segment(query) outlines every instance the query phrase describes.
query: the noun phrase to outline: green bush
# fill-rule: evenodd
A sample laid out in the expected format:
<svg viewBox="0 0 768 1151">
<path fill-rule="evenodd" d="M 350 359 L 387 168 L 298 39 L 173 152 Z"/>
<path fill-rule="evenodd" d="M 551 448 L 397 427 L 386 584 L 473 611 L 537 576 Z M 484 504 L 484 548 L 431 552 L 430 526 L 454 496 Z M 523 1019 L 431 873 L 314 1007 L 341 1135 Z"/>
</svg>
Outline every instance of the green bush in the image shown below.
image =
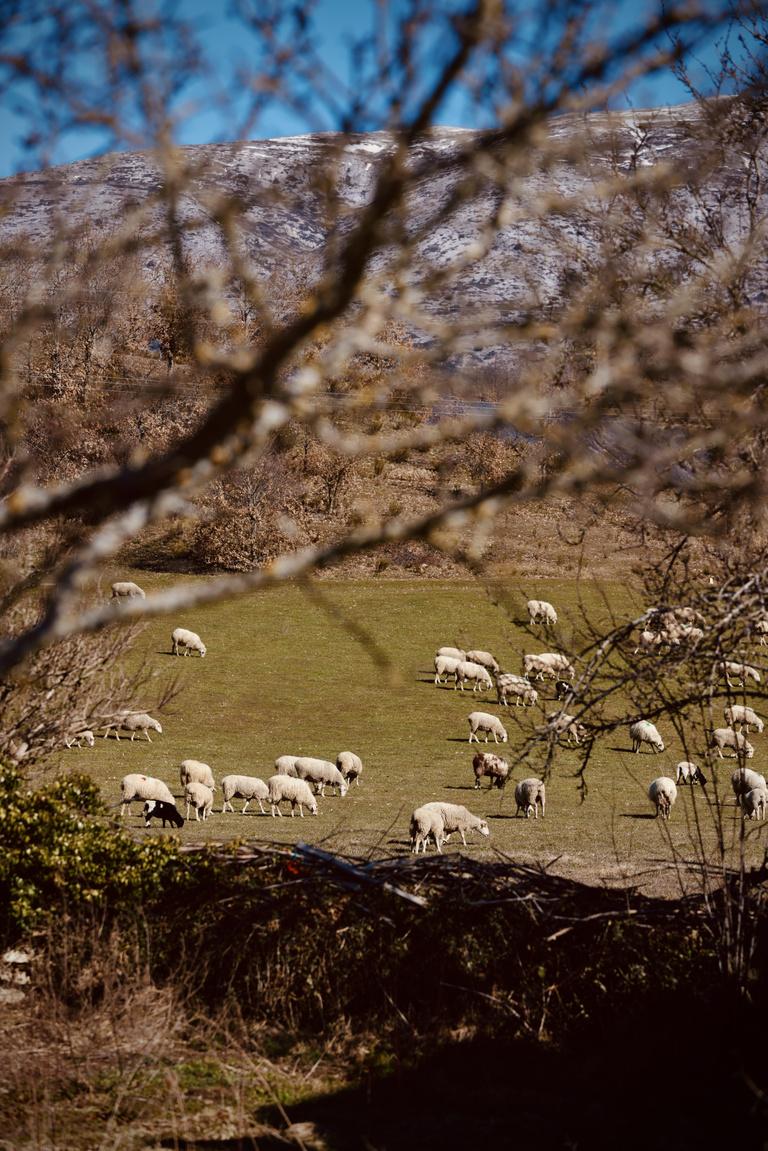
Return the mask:
<svg viewBox="0 0 768 1151">
<path fill-rule="evenodd" d="M 4 766 L 0 768 L 0 838 L 4 847 L 0 857 L 0 940 L 6 944 L 32 932 L 43 930 L 62 916 L 69 917 L 84 909 L 93 908 L 110 917 L 126 916 L 179 884 L 188 870 L 178 857 L 178 844 L 172 839 L 155 839 L 138 843 L 110 820 L 96 784 L 85 775 L 69 774 L 38 790 L 32 790 L 16 767 Z"/>
</svg>

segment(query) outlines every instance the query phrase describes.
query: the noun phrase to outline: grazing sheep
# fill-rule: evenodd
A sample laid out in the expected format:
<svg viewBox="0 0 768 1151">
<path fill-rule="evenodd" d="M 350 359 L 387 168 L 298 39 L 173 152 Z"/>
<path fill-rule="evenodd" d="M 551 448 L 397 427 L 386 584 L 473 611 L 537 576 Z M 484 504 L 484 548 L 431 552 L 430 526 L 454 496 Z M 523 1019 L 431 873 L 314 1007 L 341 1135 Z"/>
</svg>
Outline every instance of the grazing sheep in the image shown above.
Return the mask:
<svg viewBox="0 0 768 1151">
<path fill-rule="evenodd" d="M 588 733 L 585 725 L 578 721 L 575 717 L 563 712 L 553 712 L 547 714 L 548 726 L 558 734 L 566 736 L 569 744 L 574 743 L 579 746 Z"/>
<path fill-rule="evenodd" d="M 718 728 L 713 731 L 711 739 L 710 746 L 717 749 L 719 758 L 724 759 L 724 749 L 728 748 L 733 750 L 735 756 L 745 756 L 748 760 L 754 756 L 754 749 L 743 734 L 735 731 L 731 728 Z"/>
<path fill-rule="evenodd" d="M 739 686 L 743 686 L 745 678 L 752 678 L 757 684 L 761 683 L 761 677 L 759 671 L 750 665 L 738 662 L 730 661 L 720 661 L 717 666 L 720 674 L 725 676 L 728 686 L 733 686 L 731 679 L 734 678 Z"/>
<path fill-rule="evenodd" d="M 65 738 L 65 744 L 67 748 L 75 747 L 79 748 L 84 744 L 89 747 L 94 747 L 95 743 L 95 738 L 92 730 L 87 729 Z"/>
<path fill-rule="evenodd" d="M 121 781 L 121 807 L 120 814 L 122 818 L 128 806 L 134 799 L 164 801 L 175 806 L 174 798 L 167 785 L 161 780 L 141 774 L 128 774 Z"/>
<path fill-rule="evenodd" d="M 768 619 L 764 618 L 756 621 L 754 630 L 759 636 L 759 642 L 760 646 L 765 646 L 768 642 Z"/>
<path fill-rule="evenodd" d="M 174 655 L 178 655 L 182 649 L 184 656 L 188 656 L 191 650 L 199 652 L 201 658 L 205 656 L 207 649 L 199 635 L 185 628 L 177 627 L 172 633 L 172 646 Z"/>
<path fill-rule="evenodd" d="M 676 783 L 682 785 L 699 783 L 702 787 L 707 785 L 707 780 L 700 768 L 695 763 L 688 761 L 680 761 L 676 767 Z"/>
<path fill-rule="evenodd" d="M 146 598 L 144 590 L 134 582 L 130 581 L 119 581 L 111 584 L 111 598 Z"/>
<path fill-rule="evenodd" d="M 465 661 L 467 657 L 464 650 L 452 647 L 446 646 L 438 649 L 436 653 L 436 658 L 442 656 L 453 658 L 459 661 Z"/>
<path fill-rule="evenodd" d="M 272 817 L 281 816 L 280 803 L 287 799 L 291 804 L 291 816 L 295 816 L 295 807 L 299 807 L 300 816 L 304 818 L 303 807 L 307 806 L 313 815 L 317 815 L 317 803 L 308 783 L 303 780 L 283 775 L 274 775 L 267 782 Z"/>
<path fill-rule="evenodd" d="M 170 804 L 166 801 L 156 800 L 145 801 L 143 812 L 146 827 L 150 827 L 152 818 L 161 819 L 163 828 L 169 822 L 177 828 L 183 827 L 185 821 L 175 804 Z"/>
<path fill-rule="evenodd" d="M 107 738 L 110 732 L 114 733 L 116 740 L 120 742 L 119 730 L 131 731 L 131 741 L 133 741 L 137 733 L 144 732 L 148 742 L 152 742 L 148 732 L 150 728 L 162 735 L 162 727 L 159 722 L 145 713 L 136 713 L 124 712 L 118 714 L 111 720 L 105 724 L 103 738 Z"/>
<path fill-rule="evenodd" d="M 486 651 L 480 650 L 473 650 L 466 653 L 466 661 L 481 665 L 495 674 L 499 672 L 499 664 L 492 654 Z"/>
<path fill-rule="evenodd" d="M 655 806 L 657 817 L 668 820 L 670 816 L 671 809 L 677 798 L 677 788 L 675 783 L 670 777 L 659 777 L 651 782 L 648 789 L 648 795 L 651 802 Z"/>
<path fill-rule="evenodd" d="M 246 813 L 249 803 L 254 799 L 258 802 L 261 813 L 266 814 L 262 801 L 268 798 L 269 794 L 267 785 L 260 778 L 238 775 L 227 775 L 221 781 L 223 799 L 222 814 L 228 810 L 235 812 L 231 800 L 236 797 L 244 799 L 242 814 Z"/>
<path fill-rule="evenodd" d="M 195 810 L 196 821 L 200 821 L 200 811 L 204 821 L 212 812 L 214 799 L 213 792 L 210 788 L 199 782 L 192 780 L 186 784 L 184 791 L 184 799 L 187 806 L 186 819 L 190 819 L 190 808 Z"/>
<path fill-rule="evenodd" d="M 414 810 L 411 817 L 409 828 L 411 843 L 411 852 L 418 854 L 421 849 L 425 854 L 427 842 L 431 834 L 438 853 L 442 853 L 442 843 L 445 838 L 445 830 L 443 817 L 438 807 L 428 804 Z"/>
<path fill-rule="evenodd" d="M 733 791 L 737 798 L 741 795 L 753 789 L 766 787 L 766 781 L 763 775 L 747 768 L 740 768 L 735 771 L 731 778 L 731 783 Z"/>
<path fill-rule="evenodd" d="M 463 661 L 453 657 L 436 655 L 434 660 L 435 676 L 434 682 L 437 685 L 443 682 L 443 676 L 447 678 L 452 675 L 455 676 L 459 666 Z"/>
<path fill-rule="evenodd" d="M 731 727 L 740 729 L 745 728 L 748 733 L 752 725 L 756 728 L 757 733 L 762 734 L 764 729 L 764 722 L 750 706 L 734 704 L 736 705 L 726 706 L 724 710 L 724 716 L 726 721 Z"/>
<path fill-rule="evenodd" d="M 315 793 L 324 796 L 324 790 L 327 785 L 336 789 L 338 794 L 343 797 L 347 794 L 348 784 L 340 770 L 331 762 L 316 758 L 308 757 L 297 757 L 295 764 L 297 777 L 315 785 Z"/>
<path fill-rule="evenodd" d="M 768 789 L 761 787 L 757 787 L 747 792 L 743 792 L 739 797 L 739 801 L 742 809 L 743 817 L 760 821 L 764 820 L 766 815 L 766 805 L 768 805 Z"/>
<path fill-rule="evenodd" d="M 463 692 L 465 681 L 473 681 L 473 691 L 493 689 L 493 682 L 487 669 L 480 664 L 469 661 L 460 661 L 456 669 L 454 691 L 458 685 Z"/>
<path fill-rule="evenodd" d="M 538 809 L 541 808 L 542 819 L 545 815 L 546 799 L 546 790 L 544 781 L 536 778 L 528 778 L 518 783 L 515 788 L 516 816 L 522 810 L 528 819 L 532 815 L 538 820 Z"/>
<path fill-rule="evenodd" d="M 180 766 L 180 782 L 182 787 L 191 782 L 198 782 L 203 784 L 212 791 L 216 791 L 216 787 L 212 770 L 208 764 L 192 759 L 185 759 Z"/>
<path fill-rule="evenodd" d="M 500 789 L 504 788 L 510 773 L 510 769 L 507 761 L 491 753 L 478 753 L 474 755 L 472 762 L 473 771 L 475 776 L 475 788 L 479 790 L 481 777 L 489 777 L 489 788 L 496 787 Z"/>
<path fill-rule="evenodd" d="M 633 653 L 635 655 L 641 652 L 651 652 L 663 644 L 663 638 L 661 633 L 643 629 L 640 633 L 638 639 L 638 643 Z"/>
<path fill-rule="evenodd" d="M 349 785 L 353 780 L 358 787 L 363 768 L 362 761 L 359 756 L 349 751 L 343 751 L 337 755 L 336 765 Z"/>
<path fill-rule="evenodd" d="M 474 739 L 479 743 L 478 731 L 485 731 L 485 742 L 488 742 L 488 733 L 493 734 L 494 742 L 498 743 L 500 738 L 503 743 L 507 742 L 508 736 L 500 720 L 492 714 L 477 711 L 470 714 L 468 718 L 470 728 L 469 743 Z"/>
<path fill-rule="evenodd" d="M 527 679 L 510 673 L 506 673 L 497 677 L 496 681 L 497 695 L 497 700 L 500 705 L 508 706 L 508 696 L 515 696 L 515 706 L 519 706 L 522 700 L 523 706 L 534 705 L 538 702 L 538 694 Z"/>
<path fill-rule="evenodd" d="M 448 835 L 458 831 L 462 840 L 462 844 L 466 846 L 465 832 L 476 830 L 485 837 L 490 836 L 490 830 L 486 821 L 474 815 L 463 805 L 454 804 L 440 801 L 425 804 L 421 810 L 430 810 L 439 812 L 442 819 L 446 840 Z"/>
<path fill-rule="evenodd" d="M 529 620 L 531 625 L 541 622 L 547 627 L 556 625 L 558 619 L 556 611 L 552 604 L 546 601 L 538 600 L 529 600 L 526 605 L 529 616 Z"/>
<path fill-rule="evenodd" d="M 665 751 L 665 746 L 659 733 L 654 724 L 646 720 L 640 720 L 633 723 L 629 729 L 632 742 L 632 752 L 639 753 L 642 744 L 647 743 L 656 754 Z"/>
<path fill-rule="evenodd" d="M 296 765 L 296 760 L 301 757 L 292 755 L 283 755 L 276 758 L 274 768 L 276 774 L 286 775 L 297 778 Z"/>
<path fill-rule="evenodd" d="M 546 676 L 556 679 L 564 674 L 573 679 L 575 670 L 568 660 L 566 656 L 561 653 L 546 652 L 538 654 L 525 654 L 523 662 L 524 675 L 529 679 L 532 672 L 536 673 L 535 678 L 542 679 Z"/>
<path fill-rule="evenodd" d="M 136 735 L 142 732 L 145 734 L 148 742 L 152 742 L 149 733 L 149 729 L 155 730 L 158 734 L 162 734 L 162 727 L 159 721 L 145 713 L 130 714 L 123 717 L 119 725 L 121 729 L 131 732 L 131 741 L 134 741 Z M 116 727 L 115 734 L 119 740 L 118 731 Z"/>
</svg>

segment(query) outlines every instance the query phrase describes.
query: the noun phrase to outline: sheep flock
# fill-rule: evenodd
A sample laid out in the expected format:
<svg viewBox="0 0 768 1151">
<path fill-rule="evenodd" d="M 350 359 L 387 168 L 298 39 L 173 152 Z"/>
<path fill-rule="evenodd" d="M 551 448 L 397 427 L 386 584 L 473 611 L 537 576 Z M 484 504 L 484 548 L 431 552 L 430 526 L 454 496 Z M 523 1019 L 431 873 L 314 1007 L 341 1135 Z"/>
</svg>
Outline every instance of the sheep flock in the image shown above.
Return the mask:
<svg viewBox="0 0 768 1151">
<path fill-rule="evenodd" d="M 527 650 L 501 651 L 497 644 L 472 646 L 436 645 L 429 686 L 448 693 L 457 721 L 445 739 L 482 744 L 484 750 L 469 748 L 462 780 L 445 786 L 471 789 L 484 810 L 479 814 L 442 796 L 427 795 L 409 816 L 407 840 L 399 840 L 415 855 L 431 847 L 440 855 L 451 836 L 458 834 L 463 849 L 490 839 L 494 818 L 519 818 L 521 833 L 529 837 L 540 820 L 558 820 L 558 808 L 547 810 L 548 771 L 542 755 L 537 762 L 532 750 L 560 746 L 565 754 L 584 755 L 605 732 L 590 724 L 589 707 L 579 702 L 586 697 L 586 659 L 576 650 L 563 650 L 562 616 L 550 602 L 534 598 L 527 602 Z M 299 737 L 293 747 L 268 763 L 227 763 L 224 772 L 200 758 L 186 758 L 171 772 L 131 771 L 120 779 L 118 803 L 122 819 L 141 800 L 143 826 L 178 829 L 191 819 L 196 825 L 219 818 L 228 831 L 246 814 L 270 818 L 318 816 L 318 799 L 342 812 L 357 796 L 387 791 L 387 780 L 374 768 L 365 770 L 360 754 L 346 749 L 328 756 L 326 748 L 310 748 L 318 754 L 301 754 L 307 739 Z M 745 766 L 756 755 L 765 722 L 752 705 L 761 674 L 751 661 L 768 636 L 768 616 L 754 621 L 755 649 L 714 660 L 712 679 L 726 682 L 729 692 L 723 723 L 681 739 L 661 707 L 651 714 L 627 716 L 613 724 L 622 746 L 613 748 L 642 766 L 650 753 L 656 769 L 644 785 L 653 812 L 666 825 L 685 795 L 703 794 L 728 758 L 736 760 L 731 801 L 744 820 L 765 821 L 768 808 L 768 793 L 763 775 Z M 670 652 L 684 655 L 705 643 L 706 632 L 701 614 L 685 606 L 647 611 L 627 647 L 627 660 L 652 660 Z M 137 745 L 125 753 L 148 765 L 153 739 L 163 735 L 163 724 L 146 712 L 125 710 L 72 723 L 65 748 L 87 750 L 99 747 L 98 735 Z M 196 631 L 176 626 L 171 633 L 171 654 L 205 658 L 210 650 Z M 144 591 L 131 581 L 118 581 L 110 588 L 116 614 L 126 611 L 125 601 L 144 599 Z M 523 753 L 507 750 L 512 743 L 510 721 L 530 735 Z M 193 674 L 205 676 L 213 659 L 235 657 L 218 649 L 215 636 L 210 636 L 211 656 Z M 704 749 L 707 771 L 689 757 L 688 743 Z M 418 747 L 414 746 L 414 776 L 418 771 Z M 190 748 L 190 753 L 206 755 L 206 749 Z M 403 699 L 403 720 L 407 721 L 408 705 Z"/>
</svg>

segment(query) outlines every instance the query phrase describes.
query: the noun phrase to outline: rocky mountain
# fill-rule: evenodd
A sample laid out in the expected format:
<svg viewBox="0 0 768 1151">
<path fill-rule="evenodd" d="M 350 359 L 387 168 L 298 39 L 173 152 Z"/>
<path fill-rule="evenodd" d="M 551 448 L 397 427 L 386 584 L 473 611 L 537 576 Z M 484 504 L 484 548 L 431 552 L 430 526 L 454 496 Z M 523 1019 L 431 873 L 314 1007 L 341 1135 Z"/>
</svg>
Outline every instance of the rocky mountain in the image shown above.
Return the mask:
<svg viewBox="0 0 768 1151">
<path fill-rule="evenodd" d="M 578 199 L 586 205 L 595 199 L 597 184 L 613 174 L 667 161 L 679 172 L 695 164 L 701 149 L 701 111 L 696 103 L 649 111 L 557 117 L 549 125 L 550 138 L 562 147 L 561 157 L 541 168 L 534 163 L 514 184 L 515 219 L 500 227 L 490 248 L 429 293 L 427 308 L 443 317 L 472 315 L 511 318 L 535 296 L 542 305 L 556 300 L 571 254 L 592 242 L 589 228 L 576 212 L 553 216 L 543 228 L 537 207 L 554 193 Z M 190 261 L 195 268 L 220 263 L 224 253 L 219 227 L 211 217 L 211 198 L 229 197 L 241 203 L 240 239 L 257 274 L 269 276 L 277 269 L 319 267 L 331 235 L 349 228 L 371 195 L 377 168 L 394 144 L 385 132 L 362 136 L 313 135 L 183 148 L 180 155 L 190 175 L 177 205 Z M 141 229 L 146 239 L 142 258 L 149 273 L 168 257 L 161 239 L 166 221 L 160 198 L 163 176 L 151 153 L 116 154 L 0 181 L 0 241 L 46 245 L 62 226 L 68 232 L 85 224 L 96 233 L 110 233 L 121 227 L 132 209 L 141 209 Z M 437 127 L 413 151 L 412 162 L 421 175 L 408 202 L 408 227 L 417 233 L 455 188 L 458 177 L 450 159 L 472 142 L 472 131 Z M 479 237 L 500 199 L 498 186 L 487 186 L 419 239 L 418 275 L 445 267 Z M 331 214 L 319 175 L 332 171 L 337 205 Z M 569 157 L 569 145 L 583 136 L 587 146 Z M 476 348 L 474 355 L 493 358 L 493 348 Z M 386 252 L 376 262 L 385 267 Z"/>
</svg>

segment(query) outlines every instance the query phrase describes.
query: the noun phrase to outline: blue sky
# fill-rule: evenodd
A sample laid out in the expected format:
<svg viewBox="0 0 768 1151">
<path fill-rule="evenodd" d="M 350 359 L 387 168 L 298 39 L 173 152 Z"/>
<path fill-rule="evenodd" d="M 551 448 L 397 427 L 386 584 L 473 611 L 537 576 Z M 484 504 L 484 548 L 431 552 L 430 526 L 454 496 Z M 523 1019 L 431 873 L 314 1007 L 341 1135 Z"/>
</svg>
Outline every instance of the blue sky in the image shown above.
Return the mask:
<svg viewBox="0 0 768 1151">
<path fill-rule="evenodd" d="M 327 69 L 326 100 L 310 95 L 310 83 L 298 79 L 293 88 L 303 107 L 295 109 L 273 100 L 267 103 L 256 122 L 248 121 L 249 102 L 241 76 L 268 65 L 256 39 L 243 32 L 243 24 L 234 18 L 229 3 L 213 0 L 145 0 L 147 12 L 167 5 L 193 28 L 201 46 L 206 74 L 177 95 L 175 105 L 178 115 L 176 137 L 179 143 L 207 143 L 242 138 L 288 135 L 315 130 L 334 130 L 340 128 L 342 106 L 357 94 L 361 106 L 362 128 L 376 128 L 381 122 L 381 111 L 370 98 L 362 81 L 349 91 L 351 45 L 372 30 L 378 5 L 372 0 L 316 0 L 309 38 L 318 60 L 314 80 Z M 42 159 L 52 163 L 67 162 L 130 144 L 110 137 L 101 129 L 75 125 L 59 134 L 56 147 L 25 149 L 22 141 L 37 121 L 42 105 L 29 87 L 17 84 L 5 92 L 0 107 L 0 176 L 39 167 Z M 679 103 L 689 98 L 687 90 L 667 67 L 635 82 L 613 99 L 614 105 L 643 107 Z M 589 35 L 620 34 L 636 26 L 648 12 L 657 10 L 656 0 L 600 0 L 599 23 L 595 21 Z M 437 123 L 471 127 L 481 126 L 492 118 L 490 109 L 461 89 L 439 110 Z M 68 57 L 70 76 L 95 102 L 101 77 L 99 55 L 89 46 L 87 34 L 79 42 L 82 46 Z M 424 36 L 417 72 L 426 84 L 449 47 L 450 34 L 444 27 Z M 268 6 L 278 12 L 277 27 L 286 44 L 292 44 L 296 31 L 289 17 L 293 6 L 286 0 L 231 0 L 231 4 L 262 15 Z M 720 34 L 706 33 L 691 62 L 699 79 L 706 67 L 717 68 Z M 523 34 L 514 53 L 521 64 L 538 53 L 546 60 L 545 42 L 527 42 Z M 514 9 L 532 22 L 540 8 L 533 0 L 522 0 Z M 7 34 L 12 47 L 24 43 L 24 29 Z M 460 0 L 444 0 L 438 9 L 443 13 L 462 5 Z M 45 0 L 31 0 L 30 5 L 44 19 Z M 404 0 L 391 0 L 386 7 L 391 16 L 402 7 Z M 135 115 L 129 106 L 128 119 Z"/>
</svg>

